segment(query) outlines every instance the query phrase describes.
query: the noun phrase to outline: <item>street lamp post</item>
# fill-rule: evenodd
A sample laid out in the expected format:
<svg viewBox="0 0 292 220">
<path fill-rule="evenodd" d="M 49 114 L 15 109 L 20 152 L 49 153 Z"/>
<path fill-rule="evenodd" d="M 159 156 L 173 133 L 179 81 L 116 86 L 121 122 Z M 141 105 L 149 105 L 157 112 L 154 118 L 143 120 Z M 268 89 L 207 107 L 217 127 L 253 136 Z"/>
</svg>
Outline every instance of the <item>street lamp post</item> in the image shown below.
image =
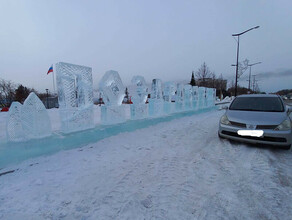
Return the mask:
<svg viewBox="0 0 292 220">
<path fill-rule="evenodd" d="M 263 62 L 256 62 L 258 63 L 249 64 L 248 66 L 250 67 L 249 78 L 249 85 L 248 89 L 250 92 L 251 80 L 251 67 L 254 65 L 260 64 Z"/>
<path fill-rule="evenodd" d="M 50 90 L 46 89 L 47 97 L 47 110 L 49 108 L 48 101 L 48 91 Z"/>
<path fill-rule="evenodd" d="M 258 26 L 251 28 L 243 32 L 236 34 L 232 34 L 232 36 L 236 36 L 238 37 L 237 44 L 237 56 L 236 69 L 236 73 L 235 88 L 235 96 L 237 96 L 237 89 L 238 73 L 238 67 L 239 51 L 239 36 L 244 34 L 251 30 L 259 28 L 259 26 Z"/>
</svg>

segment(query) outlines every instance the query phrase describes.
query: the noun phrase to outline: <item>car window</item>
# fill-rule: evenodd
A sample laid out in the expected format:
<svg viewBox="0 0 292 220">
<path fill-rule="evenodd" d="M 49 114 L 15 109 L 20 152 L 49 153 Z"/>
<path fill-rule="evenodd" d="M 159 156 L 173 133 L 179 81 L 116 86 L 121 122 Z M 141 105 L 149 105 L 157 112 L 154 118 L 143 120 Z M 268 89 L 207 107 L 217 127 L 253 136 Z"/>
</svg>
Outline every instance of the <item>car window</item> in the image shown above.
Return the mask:
<svg viewBox="0 0 292 220">
<path fill-rule="evenodd" d="M 283 112 L 284 108 L 281 100 L 277 97 L 237 97 L 231 104 L 229 109 L 232 110 L 252 111 L 256 111 L 273 112 Z"/>
</svg>

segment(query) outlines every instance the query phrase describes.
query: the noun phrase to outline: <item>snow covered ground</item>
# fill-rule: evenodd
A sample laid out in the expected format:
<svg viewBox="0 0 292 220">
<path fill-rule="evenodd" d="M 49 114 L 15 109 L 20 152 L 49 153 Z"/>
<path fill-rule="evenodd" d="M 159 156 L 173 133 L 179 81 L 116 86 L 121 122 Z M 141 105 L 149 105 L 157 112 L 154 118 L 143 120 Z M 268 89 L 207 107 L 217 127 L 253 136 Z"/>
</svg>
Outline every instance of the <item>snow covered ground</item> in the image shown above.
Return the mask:
<svg viewBox="0 0 292 220">
<path fill-rule="evenodd" d="M 50 156 L 34 158 L 13 166 L 8 167 L 0 172 L 17 169 L 14 173 L 0 176 L 0 219 L 282 219 L 291 219 L 292 213 L 292 155 L 290 151 L 254 147 L 222 140 L 217 137 L 218 121 L 224 111 L 214 111 L 177 119 L 127 133 L 121 133 L 98 142 L 76 149 L 62 151 Z"/>
</svg>

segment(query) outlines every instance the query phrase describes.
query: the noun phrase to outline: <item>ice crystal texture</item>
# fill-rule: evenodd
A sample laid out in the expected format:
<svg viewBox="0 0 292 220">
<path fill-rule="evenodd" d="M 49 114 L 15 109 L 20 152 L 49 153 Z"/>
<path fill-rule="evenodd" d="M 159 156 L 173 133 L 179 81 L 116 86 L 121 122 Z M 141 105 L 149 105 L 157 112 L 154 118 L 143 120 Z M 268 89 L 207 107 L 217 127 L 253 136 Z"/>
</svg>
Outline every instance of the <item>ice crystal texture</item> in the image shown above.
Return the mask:
<svg viewBox="0 0 292 220">
<path fill-rule="evenodd" d="M 162 81 L 159 79 L 153 79 L 152 81 L 151 92 L 151 96 L 149 100 L 149 115 L 152 116 L 159 116 L 163 114 L 163 105 L 162 88 Z"/>
<path fill-rule="evenodd" d="M 102 93 L 103 100 L 106 106 L 102 106 L 101 117 L 101 122 L 104 124 L 112 124 L 124 122 L 126 119 L 124 106 L 122 106 L 122 102 L 125 95 L 125 88 L 119 75 L 117 71 L 112 70 L 108 71 L 107 71 L 100 81 L 99 86 Z"/>
<path fill-rule="evenodd" d="M 9 113 L 6 124 L 6 129 L 7 139 L 10 141 L 24 141 L 25 139 L 25 135 L 22 123 L 21 114 L 22 109 L 22 105 L 18 102 L 13 102 L 10 107 L 9 109 Z"/>
<path fill-rule="evenodd" d="M 131 81 L 134 86 L 134 92 L 131 100 L 132 100 L 133 103 L 130 108 L 131 114 L 131 118 L 133 119 L 137 119 L 146 118 L 148 115 L 147 106 L 145 103 L 147 99 L 148 91 L 145 80 L 143 76 L 134 76 Z"/>
<path fill-rule="evenodd" d="M 36 95 L 33 91 L 27 98 L 22 106 L 20 103 L 16 102 L 12 104 L 7 123 L 7 139 L 10 141 L 23 141 L 31 139 L 40 138 L 46 137 L 51 135 L 52 131 L 51 124 L 49 116 L 45 107 L 41 101 Z"/>
<path fill-rule="evenodd" d="M 101 80 L 99 84 L 100 89 L 102 92 L 103 102 L 104 100 L 105 105 L 110 106 L 118 106 L 122 104 L 123 99 L 125 95 L 125 88 L 119 75 L 117 71 L 111 70 L 105 73 Z"/>
<path fill-rule="evenodd" d="M 88 129 L 94 127 L 93 100 L 92 72 L 92 68 L 84 66 L 60 62 L 56 64 L 57 83 L 59 104 L 60 112 L 61 124 L 61 128 L 62 132 L 67 133 Z"/>
</svg>

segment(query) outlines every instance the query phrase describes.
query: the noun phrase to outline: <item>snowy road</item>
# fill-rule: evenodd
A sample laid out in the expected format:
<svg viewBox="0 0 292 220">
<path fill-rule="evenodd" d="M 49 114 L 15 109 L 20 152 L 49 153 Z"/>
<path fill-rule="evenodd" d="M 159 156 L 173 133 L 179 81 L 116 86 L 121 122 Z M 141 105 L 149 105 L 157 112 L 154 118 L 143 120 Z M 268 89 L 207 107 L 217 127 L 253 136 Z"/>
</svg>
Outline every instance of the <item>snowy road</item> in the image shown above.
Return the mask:
<svg viewBox="0 0 292 220">
<path fill-rule="evenodd" d="M 292 156 L 291 151 L 252 147 L 244 144 L 231 143 L 226 140 L 221 140 L 217 137 L 218 121 L 224 111 L 214 111 L 178 119 L 128 133 L 123 133 L 81 148 L 60 152 L 54 155 L 32 159 L 10 169 L 20 168 L 13 173 L 0 176 L 0 219 L 282 219 L 291 219 L 292 213 Z"/>
</svg>

